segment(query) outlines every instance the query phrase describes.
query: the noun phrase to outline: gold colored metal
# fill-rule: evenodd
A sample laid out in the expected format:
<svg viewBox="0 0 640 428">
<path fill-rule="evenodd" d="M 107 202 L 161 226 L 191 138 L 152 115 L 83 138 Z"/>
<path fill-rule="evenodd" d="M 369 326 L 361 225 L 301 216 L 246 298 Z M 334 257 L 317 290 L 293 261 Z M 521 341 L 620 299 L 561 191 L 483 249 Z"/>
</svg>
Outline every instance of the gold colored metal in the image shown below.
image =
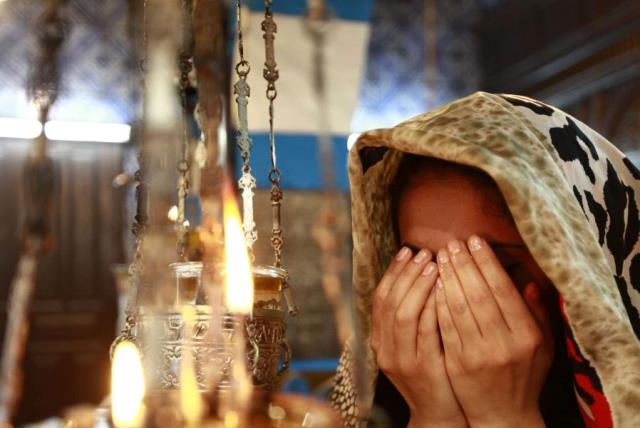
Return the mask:
<svg viewBox="0 0 640 428">
<path fill-rule="evenodd" d="M 152 372 L 147 374 L 149 389 L 152 394 L 180 388 L 180 369 L 183 352 L 192 352 L 198 388 L 202 392 L 209 390 L 207 379 L 207 370 L 211 367 L 219 368 L 217 389 L 228 390 L 231 386 L 231 376 L 234 357 L 234 351 L 231 346 L 239 319 L 231 314 L 224 315 L 219 328 L 222 332 L 221 340 L 209 341 L 209 330 L 212 326 L 211 308 L 206 305 L 195 305 L 196 316 L 192 331 L 185 335 L 183 313 L 177 308 L 173 311 L 158 313 L 147 312 L 144 307 L 140 308 L 137 335 L 141 341 L 146 367 L 152 367 Z M 276 390 L 288 368 L 291 357 L 291 352 L 285 338 L 286 326 L 284 322 L 285 313 L 277 310 L 255 308 L 252 317 L 245 321 L 245 328 L 247 344 L 247 366 L 253 378 L 254 385 L 259 388 L 269 390 Z"/>
<path fill-rule="evenodd" d="M 154 368 L 150 375 L 150 390 L 157 392 L 180 388 L 180 368 L 183 352 L 192 352 L 198 388 L 202 391 L 209 390 L 207 370 L 214 366 L 220 371 L 213 376 L 218 379 L 217 388 L 225 391 L 231 387 L 231 370 L 234 358 L 233 337 L 238 331 L 239 323 L 244 323 L 247 343 L 247 363 L 255 385 L 260 389 L 276 390 L 288 368 L 291 357 L 291 351 L 285 337 L 286 330 L 285 313 L 280 308 L 280 298 L 287 271 L 270 266 L 257 266 L 253 268 L 255 302 L 251 318 L 245 319 L 229 314 L 223 314 L 219 328 L 222 334 L 214 335 L 209 334 L 215 319 L 210 306 L 194 304 L 201 278 L 202 264 L 197 262 L 182 262 L 171 265 L 175 272 L 176 305 L 174 309 L 155 313 L 144 306 L 140 308 L 135 336 L 140 340 L 146 361 L 145 366 Z M 196 309 L 196 316 L 192 331 L 185 334 L 185 324 L 181 306 L 187 304 Z"/>
<path fill-rule="evenodd" d="M 265 0 L 265 17 L 261 25 L 263 32 L 263 36 L 265 43 L 265 60 L 263 72 L 263 76 L 267 82 L 267 86 L 266 95 L 269 102 L 269 136 L 271 159 L 271 169 L 268 177 L 271 183 L 272 227 L 271 245 L 274 252 L 274 266 L 281 267 L 282 263 L 282 255 L 283 239 L 281 225 L 281 206 L 283 195 L 280 185 L 281 173 L 277 167 L 276 154 L 276 146 L 274 130 L 274 101 L 277 96 L 277 91 L 275 83 L 279 79 L 279 74 L 275 57 L 275 35 L 277 31 L 277 25 L 273 17 L 272 6 L 272 0 Z"/>
<path fill-rule="evenodd" d="M 185 209 L 186 199 L 189 192 L 189 180 L 188 175 L 190 167 L 189 154 L 190 156 L 189 143 L 190 139 L 189 120 L 187 109 L 187 92 L 190 87 L 189 74 L 193 68 L 191 59 L 193 47 L 192 24 L 192 7 L 191 0 L 181 0 L 182 21 L 183 39 L 181 51 L 179 58 L 179 64 L 180 74 L 179 83 L 181 99 L 182 115 L 181 158 L 178 162 L 177 169 L 179 174 L 177 186 L 178 194 L 178 215 L 176 221 L 176 228 L 178 236 L 177 252 L 181 260 L 185 258 L 186 243 L 187 235 L 190 229 L 189 225 L 185 220 Z"/>
</svg>

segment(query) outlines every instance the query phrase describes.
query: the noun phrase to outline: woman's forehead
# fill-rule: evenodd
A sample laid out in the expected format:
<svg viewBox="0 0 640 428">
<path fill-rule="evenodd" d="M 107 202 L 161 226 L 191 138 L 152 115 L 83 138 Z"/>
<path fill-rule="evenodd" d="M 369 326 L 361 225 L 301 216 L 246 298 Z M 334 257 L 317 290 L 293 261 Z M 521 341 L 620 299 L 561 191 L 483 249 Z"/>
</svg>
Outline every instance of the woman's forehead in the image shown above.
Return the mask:
<svg viewBox="0 0 640 428">
<path fill-rule="evenodd" d="M 502 206 L 502 200 L 481 187 L 475 187 L 461 183 L 457 185 L 444 182 L 433 182 L 428 185 L 411 186 L 404 191 L 400 199 L 398 209 L 398 227 L 401 240 L 434 251 L 445 246 L 452 239 L 466 240 L 471 234 L 476 234 L 488 240 L 505 244 L 522 245 L 522 240 L 515 226 L 503 212 L 507 208 Z"/>
</svg>

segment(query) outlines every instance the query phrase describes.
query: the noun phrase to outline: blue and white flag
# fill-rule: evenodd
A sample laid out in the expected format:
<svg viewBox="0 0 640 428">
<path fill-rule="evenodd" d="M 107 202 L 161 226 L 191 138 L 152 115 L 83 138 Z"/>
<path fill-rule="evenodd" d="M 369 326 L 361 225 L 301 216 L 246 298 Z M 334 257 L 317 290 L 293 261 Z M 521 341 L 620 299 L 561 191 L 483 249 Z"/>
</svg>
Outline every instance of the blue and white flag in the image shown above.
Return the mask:
<svg viewBox="0 0 640 428">
<path fill-rule="evenodd" d="M 278 165 L 283 174 L 282 187 L 302 189 L 317 189 L 322 187 L 322 177 L 317 144 L 319 105 L 313 84 L 314 68 L 314 44 L 305 24 L 306 0 L 274 1 L 273 9 L 277 30 L 275 41 L 275 55 L 279 72 L 279 78 L 276 83 L 278 95 L 275 101 L 275 128 L 278 153 Z M 324 64 L 326 91 L 327 132 L 332 136 L 336 165 L 340 165 L 336 172 L 337 185 L 346 190 L 346 142 L 351 130 L 352 117 L 358 101 L 360 86 L 366 64 L 366 56 L 370 33 L 369 19 L 371 15 L 373 0 L 354 0 L 346 1 L 335 0 L 326 2 L 331 16 L 325 27 Z M 248 108 L 250 133 L 254 144 L 251 163 L 260 187 L 268 187 L 267 173 L 270 167 L 268 136 L 268 102 L 265 95 L 267 83 L 262 74 L 265 57 L 265 48 L 261 23 L 264 18 L 264 1 L 249 1 L 249 10 L 242 10 L 244 54 L 251 67 L 248 79 L 251 91 Z M 237 106 L 232 93 L 231 116 L 233 123 L 237 123 Z M 234 43 L 232 65 L 238 63 L 237 38 Z M 231 86 L 238 79 L 234 72 L 231 81 Z"/>
</svg>

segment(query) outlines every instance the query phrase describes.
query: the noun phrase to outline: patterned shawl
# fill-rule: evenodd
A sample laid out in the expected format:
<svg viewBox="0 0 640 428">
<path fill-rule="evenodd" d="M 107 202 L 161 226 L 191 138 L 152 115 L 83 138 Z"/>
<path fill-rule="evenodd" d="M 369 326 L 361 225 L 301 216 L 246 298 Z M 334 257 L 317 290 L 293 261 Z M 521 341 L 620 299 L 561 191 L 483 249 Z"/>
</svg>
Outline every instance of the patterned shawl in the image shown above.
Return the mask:
<svg viewBox="0 0 640 428">
<path fill-rule="evenodd" d="M 555 108 L 525 97 L 476 93 L 388 129 L 374 130 L 362 134 L 350 152 L 349 169 L 352 203 L 354 289 L 355 297 L 355 335 L 342 356 L 331 398 L 335 407 L 342 413 L 346 426 L 356 426 L 368 417 L 373 397 L 374 385 L 378 370 L 369 344 L 371 328 L 371 295 L 397 247 L 392 229 L 389 188 L 404 152 L 427 156 L 479 168 L 493 178 L 502 192 L 520 233 L 533 257 L 558 290 L 565 325 L 568 357 L 571 363 L 579 408 L 588 427 L 640 427 L 640 272 L 640 224 L 636 195 L 640 193 L 640 173 L 624 155 L 603 137 L 574 118 Z"/>
</svg>

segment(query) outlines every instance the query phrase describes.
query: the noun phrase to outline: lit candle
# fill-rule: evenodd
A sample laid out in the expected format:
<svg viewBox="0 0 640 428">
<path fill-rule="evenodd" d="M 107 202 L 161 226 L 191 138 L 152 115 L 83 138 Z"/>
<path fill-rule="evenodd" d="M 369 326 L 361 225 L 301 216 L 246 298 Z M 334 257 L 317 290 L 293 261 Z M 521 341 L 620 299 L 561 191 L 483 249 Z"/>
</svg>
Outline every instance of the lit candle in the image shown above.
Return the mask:
<svg viewBox="0 0 640 428">
<path fill-rule="evenodd" d="M 143 403 L 145 392 L 144 378 L 140 355 L 137 346 L 130 342 L 125 341 L 118 344 L 114 352 L 112 367 L 111 391 L 112 416 L 114 425 L 118 428 L 133 428 L 143 426 L 145 411 Z"/>
<path fill-rule="evenodd" d="M 197 427 L 200 423 L 205 411 L 204 405 L 198 387 L 196 371 L 196 362 L 193 356 L 192 351 L 189 347 L 185 347 L 182 352 L 180 383 L 180 397 L 182 412 L 187 427 Z M 184 337 L 188 339 L 193 334 L 193 330 L 196 320 L 196 309 L 190 306 L 186 305 L 182 308 L 182 314 L 184 322 Z"/>
<path fill-rule="evenodd" d="M 240 214 L 228 181 L 224 188 L 224 229 L 225 241 L 226 273 L 225 292 L 227 308 L 232 314 L 250 315 L 253 307 L 254 290 L 249 257 L 241 225 Z"/>
<path fill-rule="evenodd" d="M 233 350 L 233 365 L 231 373 L 231 386 L 227 404 L 221 409 L 223 413 L 222 417 L 225 422 L 225 426 L 234 427 L 246 412 L 249 406 L 253 385 L 247 369 L 247 361 L 245 327 L 246 318 L 251 315 L 253 307 L 254 291 L 251 267 L 247 248 L 242 230 L 239 211 L 234 196 L 230 180 L 225 180 L 223 187 L 224 208 L 223 206 L 226 266 L 225 296 L 227 309 L 234 317 L 234 326 L 233 343 L 229 344 Z"/>
</svg>

